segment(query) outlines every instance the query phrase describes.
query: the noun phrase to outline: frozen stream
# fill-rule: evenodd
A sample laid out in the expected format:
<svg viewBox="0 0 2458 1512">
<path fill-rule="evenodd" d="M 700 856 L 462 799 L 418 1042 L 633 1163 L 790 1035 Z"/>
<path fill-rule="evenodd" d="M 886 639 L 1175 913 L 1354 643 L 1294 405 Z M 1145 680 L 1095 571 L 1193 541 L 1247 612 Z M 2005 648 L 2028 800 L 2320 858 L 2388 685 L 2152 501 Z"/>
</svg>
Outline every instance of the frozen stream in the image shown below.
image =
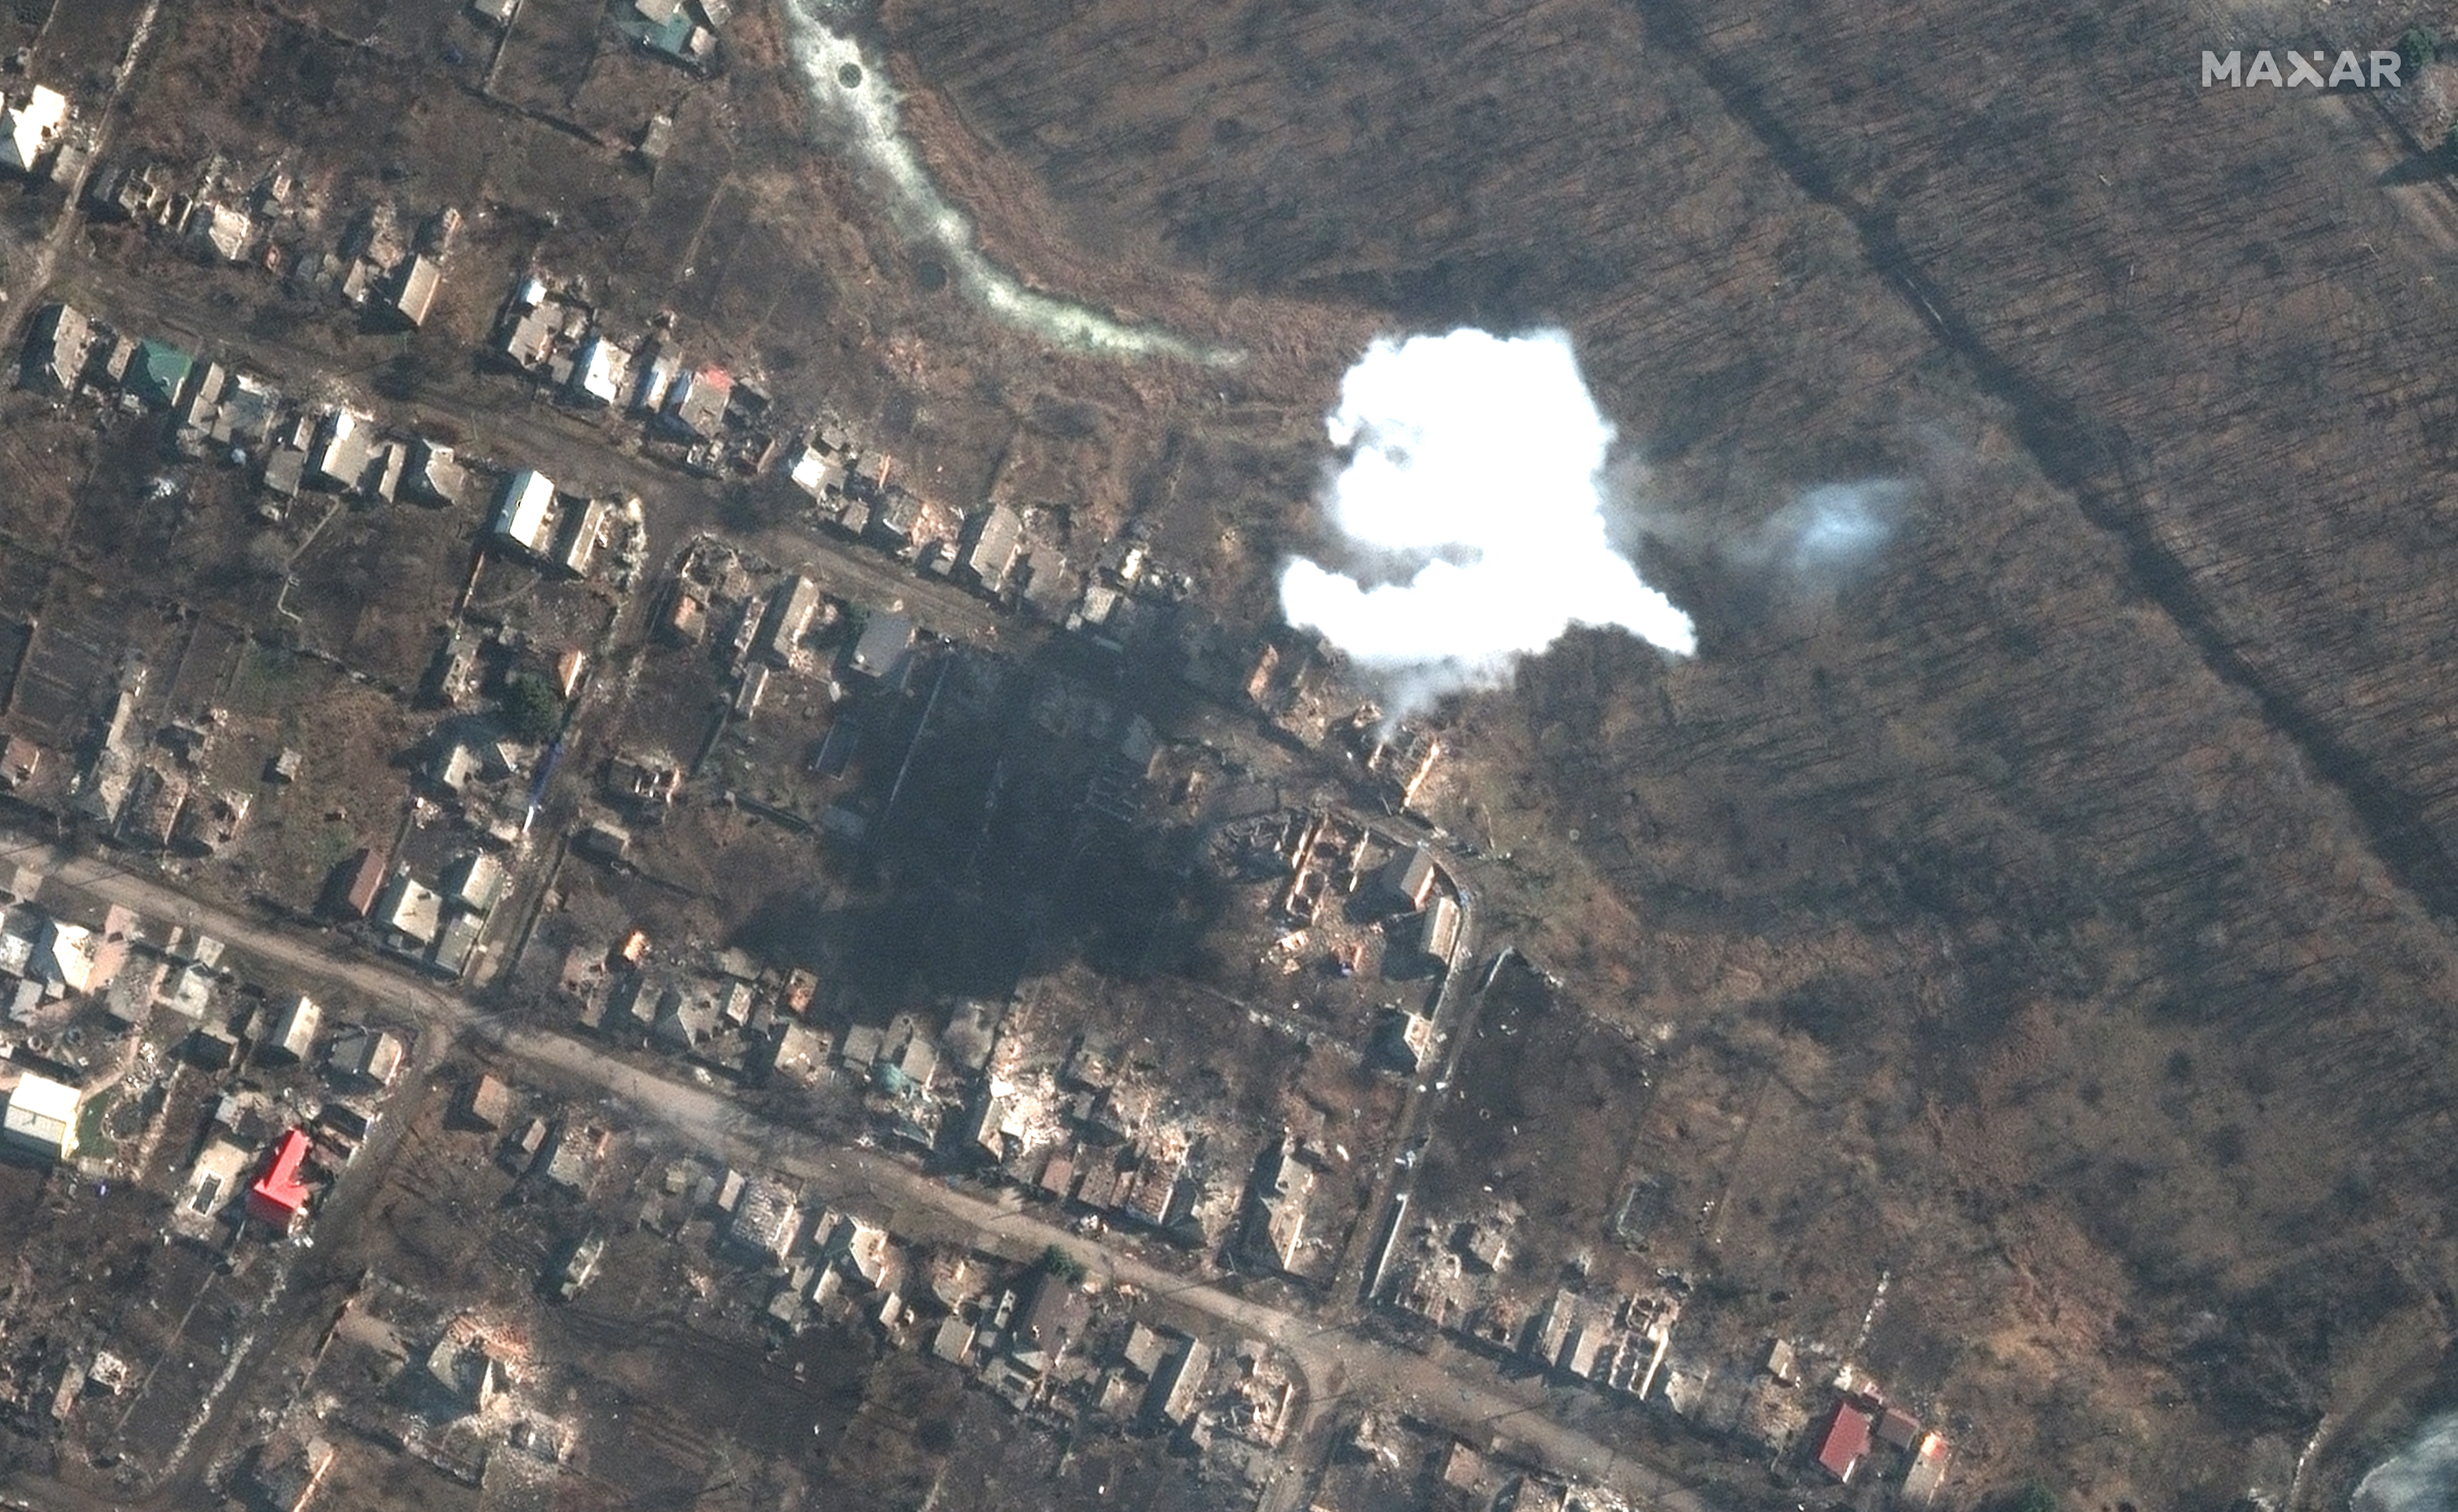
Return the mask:
<svg viewBox="0 0 2458 1512">
<path fill-rule="evenodd" d="M 815 110 L 844 132 L 849 145 L 889 196 L 887 210 L 903 235 L 934 247 L 947 260 L 952 280 L 982 307 L 1058 348 L 1122 358 L 1169 357 L 1215 366 L 1239 362 L 1236 351 L 1195 343 L 1158 327 L 1125 323 L 1089 307 L 1032 289 L 979 253 L 969 218 L 941 194 L 900 125 L 898 101 L 884 71 L 848 33 L 852 13 L 840 0 L 780 0 L 793 60 Z"/>
</svg>

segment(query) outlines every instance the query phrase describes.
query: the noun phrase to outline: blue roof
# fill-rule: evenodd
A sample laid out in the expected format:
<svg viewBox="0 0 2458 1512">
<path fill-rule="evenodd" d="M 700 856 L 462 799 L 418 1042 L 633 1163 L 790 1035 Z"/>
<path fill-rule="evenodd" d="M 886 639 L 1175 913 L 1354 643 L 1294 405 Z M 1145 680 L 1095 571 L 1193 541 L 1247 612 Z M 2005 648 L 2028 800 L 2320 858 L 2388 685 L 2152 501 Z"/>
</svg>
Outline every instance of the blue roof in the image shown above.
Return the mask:
<svg viewBox="0 0 2458 1512">
<path fill-rule="evenodd" d="M 126 387 L 148 403 L 167 409 L 176 404 L 195 363 L 185 352 L 159 342 L 149 340 L 141 342 L 127 372 Z"/>
<path fill-rule="evenodd" d="M 697 26 L 687 10 L 677 10 L 662 26 L 635 15 L 627 23 L 633 34 L 644 47 L 681 60 L 692 60 L 688 46 Z"/>
</svg>

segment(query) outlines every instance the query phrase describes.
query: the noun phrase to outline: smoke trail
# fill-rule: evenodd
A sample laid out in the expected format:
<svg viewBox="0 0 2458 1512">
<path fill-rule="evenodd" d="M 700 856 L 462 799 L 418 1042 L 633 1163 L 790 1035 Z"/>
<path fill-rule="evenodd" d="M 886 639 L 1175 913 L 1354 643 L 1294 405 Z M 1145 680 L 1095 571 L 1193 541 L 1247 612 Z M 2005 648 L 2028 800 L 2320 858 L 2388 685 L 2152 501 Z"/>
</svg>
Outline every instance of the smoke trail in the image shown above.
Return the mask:
<svg viewBox="0 0 2458 1512">
<path fill-rule="evenodd" d="M 841 128 L 857 153 L 889 190 L 888 209 L 900 232 L 940 249 L 966 293 L 995 315 L 1060 348 L 1124 358 L 1168 356 L 1215 366 L 1235 364 L 1241 353 L 1196 343 L 1156 327 L 1125 323 L 1083 305 L 1033 290 L 980 254 L 969 220 L 939 192 L 900 126 L 899 104 L 883 70 L 851 37 L 823 24 L 823 14 L 844 18 L 844 9 L 832 0 L 781 0 L 791 53 L 815 109 Z"/>
<path fill-rule="evenodd" d="M 1301 557 L 1285 567 L 1280 591 L 1289 623 L 1318 630 L 1382 684 L 1397 714 L 1463 688 L 1499 685 L 1522 655 L 1543 651 L 1573 625 L 1621 627 L 1667 652 L 1689 655 L 1697 643 L 1690 619 L 1644 581 L 1610 542 L 1598 478 L 1614 433 L 1587 392 L 1567 335 L 1556 331 L 1508 339 L 1467 328 L 1447 335 L 1376 341 L 1345 376 L 1326 431 L 1348 458 L 1322 502 L 1361 571 L 1342 571 Z"/>
</svg>

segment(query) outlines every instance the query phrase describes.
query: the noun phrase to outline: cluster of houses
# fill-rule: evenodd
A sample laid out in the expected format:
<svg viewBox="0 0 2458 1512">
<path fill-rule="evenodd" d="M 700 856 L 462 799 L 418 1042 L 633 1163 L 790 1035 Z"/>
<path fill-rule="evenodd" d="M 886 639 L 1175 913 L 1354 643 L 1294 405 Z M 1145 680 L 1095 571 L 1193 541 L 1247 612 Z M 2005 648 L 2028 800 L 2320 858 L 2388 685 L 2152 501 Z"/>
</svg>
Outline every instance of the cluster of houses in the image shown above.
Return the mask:
<svg viewBox="0 0 2458 1512">
<path fill-rule="evenodd" d="M 1445 1512 L 1628 1512 L 1627 1504 L 1611 1493 L 1516 1466 L 1493 1453 L 1482 1452 L 1463 1440 L 1452 1440 L 1437 1450 L 1431 1468 L 1435 1507 Z M 1385 1453 L 1385 1429 L 1369 1418 L 1355 1436 L 1354 1446 L 1369 1456 Z M 1341 1512 L 1337 1506 L 1324 1506 L 1321 1512 Z"/>
<path fill-rule="evenodd" d="M 252 1220 L 284 1236 L 302 1226 L 318 1194 L 365 1138 L 385 1093 L 406 1062 L 408 1043 L 388 1029 L 365 1024 L 326 1025 L 323 1007 L 304 994 L 273 1000 L 241 985 L 225 966 L 220 942 L 176 926 L 157 942 L 143 920 L 114 905 L 97 925 L 78 925 L 29 901 L 18 901 L 0 920 L 0 985 L 9 998 L 11 1028 L 0 1132 L 13 1149 L 83 1168 L 111 1152 L 88 1147 L 100 1110 L 115 1103 L 145 1106 L 148 1092 L 184 1066 L 216 1080 L 206 1137 L 180 1183 L 169 1232 L 210 1239 L 233 1223 Z M 163 1061 L 139 1033 L 159 1012 L 188 1024 L 177 1061 Z"/>
<path fill-rule="evenodd" d="M 731 18 L 731 0 L 614 0 L 612 24 L 619 33 L 650 54 L 701 73 L 710 71 L 718 61 L 719 33 Z M 519 13 L 524 0 L 467 0 L 469 10 L 480 21 L 498 30 L 510 30 Z"/>
<path fill-rule="evenodd" d="M 1823 1395 L 1810 1380 L 1811 1352 L 1784 1339 L 1774 1340 L 1762 1356 L 1706 1363 L 1675 1356 L 1672 1337 L 1688 1284 L 1668 1273 L 1661 1286 L 1616 1295 L 1592 1296 L 1566 1285 L 1535 1297 L 1514 1292 L 1502 1281 L 1511 1265 L 1517 1214 L 1500 1208 L 1465 1222 L 1419 1225 L 1394 1241 L 1402 1253 L 1386 1265 L 1384 1304 L 1492 1354 L 1523 1362 L 1567 1383 L 1582 1384 L 1637 1400 L 1657 1400 L 1700 1430 L 1738 1438 L 1772 1453 L 1793 1452 L 1837 1483 L 1857 1484 L 1877 1475 L 1896 1478 L 1904 1503 L 1919 1509 L 1933 1505 L 1952 1459 L 1948 1441 L 1853 1366 L 1842 1366 Z"/>
<path fill-rule="evenodd" d="M 592 1033 L 677 1055 L 738 1079 L 772 1073 L 805 1081 L 822 1058 L 822 1041 L 806 1023 L 818 980 L 806 970 L 772 971 L 736 948 L 718 951 L 704 969 L 655 962 L 646 934 L 635 929 L 614 945 L 576 945 L 566 954 L 559 989 L 578 1006 L 577 1025 Z"/>
<path fill-rule="evenodd" d="M 1068 600 L 1069 564 L 1053 546 L 1036 539 L 1037 511 L 994 502 L 959 516 L 892 481 L 892 458 L 866 456 L 841 426 L 826 422 L 814 431 L 789 470 L 790 481 L 811 500 L 818 525 L 841 537 L 891 553 L 928 575 L 950 580 L 996 603 L 1019 605 L 1054 620 Z"/>
<path fill-rule="evenodd" d="M 1298 932 L 1335 923 L 1342 909 L 1372 919 L 1385 937 L 1384 970 L 1394 978 L 1448 968 L 1459 946 L 1463 922 L 1456 882 L 1446 875 L 1432 848 L 1423 844 L 1387 850 L 1365 823 L 1332 809 L 1292 810 L 1239 831 L 1238 865 L 1251 875 L 1277 876 L 1281 880 L 1273 903 L 1273 915 Z"/>
<path fill-rule="evenodd" d="M 694 541 L 682 556 L 656 618 L 656 632 L 669 644 L 690 646 L 711 642 L 737 679 L 729 713 L 745 719 L 756 714 L 773 673 L 819 673 L 806 640 L 843 621 L 852 609 L 829 599 L 810 577 L 782 570 L 712 536 Z M 915 632 L 910 619 L 901 614 L 879 612 L 864 617 L 861 633 L 848 639 L 841 668 L 829 669 L 832 696 L 842 698 L 846 683 L 904 687 Z"/>
<path fill-rule="evenodd" d="M 1917 1510 L 1933 1506 L 1951 1463 L 1952 1448 L 1943 1433 L 1924 1427 L 1918 1416 L 1903 1404 L 1891 1402 L 1878 1383 L 1847 1364 L 1833 1377 L 1833 1404 L 1819 1418 L 1804 1441 L 1808 1461 L 1838 1483 L 1847 1485 L 1885 1475 L 1898 1481 L 1901 1502 Z M 1790 1389 L 1800 1374 L 1800 1359 L 1787 1341 L 1778 1340 L 1771 1348 L 1763 1378 L 1777 1388 Z"/>
<path fill-rule="evenodd" d="M 502 472 L 456 455 L 452 445 L 427 437 L 395 432 L 346 403 L 300 407 L 261 379 L 196 357 L 171 342 L 123 335 L 62 301 L 42 307 L 30 327 L 20 365 L 21 384 L 58 399 L 82 394 L 99 401 L 114 395 L 131 411 L 167 412 L 176 419 L 175 442 L 184 454 L 257 467 L 260 487 L 259 513 L 278 524 L 307 490 L 370 506 L 408 499 L 442 508 L 483 503 L 491 507 L 490 537 L 546 570 L 573 577 L 610 574 L 618 589 L 628 587 L 645 563 L 649 536 L 640 502 L 570 493 L 532 468 Z"/>
<path fill-rule="evenodd" d="M 581 286 L 532 273 L 515 278 L 490 338 L 490 354 L 575 405 L 626 412 L 639 420 L 647 439 L 677 449 L 684 467 L 707 476 L 753 476 L 765 470 L 779 454 L 776 405 L 759 385 L 719 366 L 694 362 L 656 333 L 635 340 L 611 330 Z M 813 430 L 787 470 L 792 484 L 811 499 L 819 523 L 835 533 L 896 555 L 927 573 L 952 580 L 995 601 L 1021 603 L 1056 619 L 1069 602 L 1069 564 L 1053 547 L 1034 543 L 1032 512 L 996 502 L 960 517 L 895 482 L 892 458 L 866 450 L 832 421 Z M 1148 556 L 1137 542 L 1112 553 L 1114 586 L 1095 584 L 1101 598 L 1090 622 L 1106 622 L 1119 596 L 1146 575 Z"/>
<path fill-rule="evenodd" d="M 198 719 L 177 718 L 158 728 L 147 741 L 135 713 L 148 678 L 145 664 L 132 660 L 122 669 L 96 744 L 72 797 L 72 812 L 125 846 L 185 857 L 207 858 L 221 855 L 240 838 L 253 806 L 253 795 L 244 788 L 216 785 L 209 779 L 212 757 L 227 717 L 217 708 Z M 299 754 L 286 748 L 264 765 L 263 779 L 278 785 L 295 781 L 301 768 Z"/>
<path fill-rule="evenodd" d="M 839 1076 L 861 1089 L 874 1128 L 884 1139 L 930 1160 L 1014 1185 L 1027 1196 L 1057 1205 L 1087 1228 L 1126 1224 L 1193 1247 L 1234 1236 L 1250 1260 L 1300 1277 L 1314 1273 L 1326 1241 L 1308 1222 L 1317 1175 L 1327 1156 L 1284 1135 L 1268 1145 L 1244 1187 L 1217 1177 L 1211 1150 L 1220 1135 L 1191 1112 L 1170 1110 L 1155 1088 L 1122 1071 L 1118 1046 L 1096 1035 L 1079 1037 L 1058 1067 L 1024 1069 L 999 1064 L 1001 1009 L 969 1002 L 939 1032 L 911 1013 L 880 1025 L 847 1023 L 832 1033 L 810 1022 L 817 979 L 802 969 L 778 974 L 736 950 L 719 951 L 706 970 L 653 963 L 646 936 L 636 930 L 611 948 L 586 943 L 568 952 L 559 984 L 585 1031 L 683 1057 L 731 1077 L 810 1087 Z"/>
<path fill-rule="evenodd" d="M 428 882 L 406 865 L 392 865 L 385 850 L 365 846 L 336 870 L 327 901 L 328 912 L 362 924 L 366 939 L 386 952 L 456 982 L 469 974 L 489 919 L 507 891 L 508 872 L 496 855 L 485 850 L 466 850 L 452 857 Z"/>
<path fill-rule="evenodd" d="M 809 1212 L 790 1185 L 729 1170 L 703 1194 L 721 1216 L 725 1248 L 776 1275 L 765 1320 L 780 1331 L 797 1332 L 820 1320 L 869 1325 L 895 1341 L 974 1376 L 986 1389 L 1016 1410 L 1060 1423 L 1094 1419 L 1117 1428 L 1156 1430 L 1258 1484 L 1296 1417 L 1299 1391 L 1283 1361 L 1259 1344 L 1242 1340 L 1227 1351 L 1196 1335 L 1150 1326 L 1074 1284 L 1063 1254 L 1024 1269 L 973 1253 L 915 1250 L 877 1223 L 832 1206 Z"/>
<path fill-rule="evenodd" d="M 510 473 L 496 498 L 490 535 L 549 570 L 573 578 L 586 578 L 595 571 L 611 570 L 616 588 L 628 589 L 645 562 L 648 541 L 643 503 L 635 496 L 621 500 L 567 492 L 532 467 Z"/>
<path fill-rule="evenodd" d="M 695 363 L 655 335 L 631 340 L 610 330 L 580 286 L 530 273 L 516 277 L 500 312 L 489 350 L 496 360 L 543 383 L 568 403 L 587 407 L 618 409 L 640 418 L 648 438 L 672 445 L 689 469 L 706 476 L 750 476 L 769 466 L 779 445 L 770 427 L 772 404 L 767 394 L 721 367 Z"/>
<path fill-rule="evenodd" d="M 80 394 L 97 402 L 113 399 L 131 412 L 169 413 L 176 421 L 175 442 L 182 452 L 257 467 L 260 486 L 260 514 L 271 523 L 282 520 L 304 489 L 376 505 L 406 497 L 442 507 L 458 505 L 483 491 L 472 470 L 446 445 L 421 437 L 388 433 L 368 414 L 344 404 L 301 406 L 259 378 L 195 356 L 173 342 L 120 333 L 62 301 L 43 306 L 30 326 L 19 371 L 23 386 L 61 399 Z"/>
<path fill-rule="evenodd" d="M 327 1025 L 324 1007 L 310 996 L 295 994 L 244 1005 L 225 1025 L 200 1024 L 189 1038 L 188 1058 L 196 1065 L 234 1074 L 213 1104 L 209 1129 L 174 1202 L 171 1232 L 209 1241 L 236 1221 L 252 1221 L 273 1234 L 287 1236 L 303 1229 L 314 1207 L 368 1136 L 384 1097 L 408 1060 L 408 1042 L 391 1030 L 366 1024 Z"/>
<path fill-rule="evenodd" d="M 448 205 L 412 221 L 388 200 L 361 210 L 329 251 L 323 246 L 322 209 L 289 170 L 277 166 L 258 174 L 241 174 L 218 155 L 201 176 L 145 161 L 108 168 L 94 174 L 86 188 L 86 209 L 94 216 L 125 221 L 177 242 L 210 264 L 257 265 L 289 278 L 294 289 L 345 301 L 400 329 L 416 329 L 427 321 L 442 284 L 444 264 L 463 221 L 458 211 Z"/>
<path fill-rule="evenodd" d="M 1532 1298 L 1503 1282 L 1511 1258 L 1515 1213 L 1498 1211 L 1466 1222 L 1419 1226 L 1409 1237 L 1407 1253 L 1388 1269 L 1383 1298 L 1393 1309 L 1498 1355 L 1513 1357 L 1557 1377 L 1644 1400 L 1662 1376 L 1681 1303 L 1674 1289 L 1664 1288 L 1594 1297 L 1565 1286 Z"/>
<path fill-rule="evenodd" d="M 370 1271 L 355 1283 L 318 1356 L 316 1375 L 331 1388 L 293 1401 L 260 1445 L 216 1473 L 223 1488 L 249 1506 L 301 1512 L 314 1502 L 339 1456 L 333 1421 L 348 1425 L 357 1437 L 394 1446 L 467 1486 L 486 1485 L 491 1502 L 518 1487 L 522 1504 L 545 1504 L 552 1499 L 552 1482 L 579 1438 L 573 1422 L 546 1414 L 528 1389 L 534 1378 L 528 1336 L 521 1324 L 484 1308 L 448 1306 Z"/>
</svg>

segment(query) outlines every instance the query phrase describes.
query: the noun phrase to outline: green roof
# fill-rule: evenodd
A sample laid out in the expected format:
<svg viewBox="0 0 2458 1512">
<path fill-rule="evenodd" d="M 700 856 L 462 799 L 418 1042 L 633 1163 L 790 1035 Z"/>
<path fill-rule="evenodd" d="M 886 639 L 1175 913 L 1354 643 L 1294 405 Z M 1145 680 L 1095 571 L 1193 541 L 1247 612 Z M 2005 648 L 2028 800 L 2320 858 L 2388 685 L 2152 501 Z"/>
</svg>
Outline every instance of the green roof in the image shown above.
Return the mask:
<svg viewBox="0 0 2458 1512">
<path fill-rule="evenodd" d="M 623 29 L 644 47 L 683 62 L 694 62 L 689 44 L 698 27 L 689 11 L 679 8 L 664 23 L 656 23 L 635 13 L 625 18 Z"/>
<path fill-rule="evenodd" d="M 165 408 L 175 405 L 194 365 L 189 355 L 165 343 L 149 340 L 140 343 L 127 374 L 126 386 L 148 403 Z"/>
</svg>

